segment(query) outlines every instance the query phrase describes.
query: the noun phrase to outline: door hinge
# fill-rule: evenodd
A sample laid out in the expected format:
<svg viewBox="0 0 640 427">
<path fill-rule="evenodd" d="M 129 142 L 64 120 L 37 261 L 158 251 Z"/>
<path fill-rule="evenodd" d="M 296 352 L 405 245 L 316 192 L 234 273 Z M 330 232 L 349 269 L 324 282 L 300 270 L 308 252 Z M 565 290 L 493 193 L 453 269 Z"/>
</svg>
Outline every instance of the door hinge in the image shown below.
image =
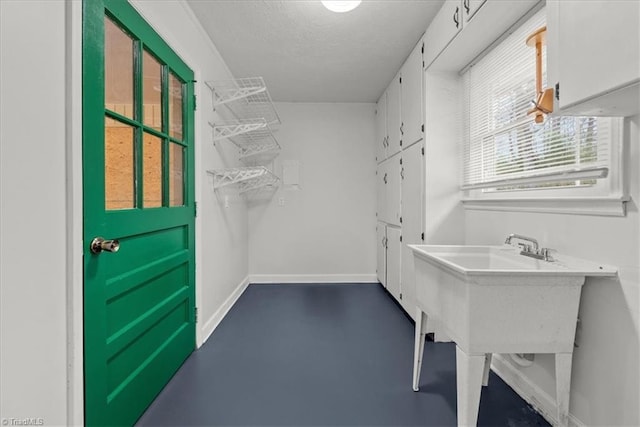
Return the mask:
<svg viewBox="0 0 640 427">
<path fill-rule="evenodd" d="M 399 77 L 399 83 L 402 84 L 402 77 Z"/>
<path fill-rule="evenodd" d="M 401 292 L 399 295 L 399 299 L 402 300 L 403 299 L 403 295 Z"/>
<path fill-rule="evenodd" d="M 197 97 L 194 93 L 193 98 L 193 107 L 194 111 L 197 110 Z"/>
<path fill-rule="evenodd" d="M 424 133 L 424 124 L 422 124 L 421 127 L 421 132 Z"/>
<path fill-rule="evenodd" d="M 423 41 L 421 49 L 421 53 L 425 54 L 424 53 L 424 49 L 425 45 Z"/>
<path fill-rule="evenodd" d="M 198 324 L 198 308 L 196 307 L 194 307 L 194 323 Z"/>
<path fill-rule="evenodd" d="M 402 224 L 403 221 L 402 216 L 399 218 L 399 222 Z"/>
<path fill-rule="evenodd" d="M 399 160 L 400 161 L 400 165 L 404 164 L 403 163 L 403 161 L 401 157 Z"/>
<path fill-rule="evenodd" d="M 425 235 L 424 237 L 424 233 L 425 232 L 421 233 L 421 240 L 424 241 Z"/>
<path fill-rule="evenodd" d="M 421 153 L 423 157 L 425 154 L 425 150 L 423 146 L 421 149 Z"/>
<path fill-rule="evenodd" d="M 402 235 L 400 235 L 400 242 L 402 242 Z"/>
<path fill-rule="evenodd" d="M 194 217 L 197 217 L 198 205 L 198 203 L 196 202 L 194 202 Z"/>
<path fill-rule="evenodd" d="M 559 102 L 560 92 L 560 85 L 558 81 L 555 85 L 555 97 Z"/>
</svg>

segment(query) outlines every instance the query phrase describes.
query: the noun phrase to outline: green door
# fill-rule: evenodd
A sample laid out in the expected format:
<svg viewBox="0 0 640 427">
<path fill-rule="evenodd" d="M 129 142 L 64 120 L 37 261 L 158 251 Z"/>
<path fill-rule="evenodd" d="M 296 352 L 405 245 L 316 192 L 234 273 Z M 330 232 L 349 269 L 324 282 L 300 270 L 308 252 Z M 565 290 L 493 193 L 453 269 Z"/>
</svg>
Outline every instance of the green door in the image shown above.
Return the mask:
<svg viewBox="0 0 640 427">
<path fill-rule="evenodd" d="M 84 233 L 84 330 L 85 420 L 87 425 L 131 425 L 137 420 L 195 347 L 194 186 L 194 120 L 193 73 L 128 3 L 122 0 L 85 0 L 83 8 L 83 161 Z M 90 248 L 97 237 L 105 238 L 104 244 Z"/>
</svg>

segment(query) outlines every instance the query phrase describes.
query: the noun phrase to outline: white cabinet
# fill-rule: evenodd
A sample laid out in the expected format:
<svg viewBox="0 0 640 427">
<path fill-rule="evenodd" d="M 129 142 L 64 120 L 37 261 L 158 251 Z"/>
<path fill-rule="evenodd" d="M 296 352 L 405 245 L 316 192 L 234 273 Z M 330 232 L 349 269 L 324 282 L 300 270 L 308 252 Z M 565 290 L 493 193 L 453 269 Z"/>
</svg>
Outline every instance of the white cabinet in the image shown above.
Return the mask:
<svg viewBox="0 0 640 427">
<path fill-rule="evenodd" d="M 401 188 L 402 192 L 402 237 L 403 235 L 401 262 L 402 262 L 401 275 L 402 279 L 401 286 L 402 299 L 401 304 L 407 313 L 413 317 L 415 313 L 415 279 L 412 250 L 406 245 L 415 244 L 421 244 L 423 236 L 423 218 L 424 170 L 423 143 L 418 143 L 403 151 L 402 180 Z"/>
<path fill-rule="evenodd" d="M 401 69 L 401 130 L 404 149 L 422 139 L 423 135 L 423 65 L 423 61 L 422 52 L 424 48 L 424 44 L 421 40 L 415 47 L 404 64 Z"/>
<path fill-rule="evenodd" d="M 397 227 L 387 226 L 386 232 L 387 236 L 387 242 L 386 279 L 386 288 L 397 300 L 401 300 L 401 290 L 400 286 L 401 276 L 401 230 Z"/>
<path fill-rule="evenodd" d="M 378 196 L 377 211 L 378 221 L 400 226 L 400 218 L 401 212 L 400 208 L 401 194 L 401 158 L 400 154 L 396 154 L 378 165 L 377 174 L 377 190 Z"/>
<path fill-rule="evenodd" d="M 376 270 L 378 279 L 381 284 L 386 287 L 386 267 L 387 245 L 386 228 L 386 224 L 382 222 L 377 222 L 377 247 L 376 251 L 377 255 L 377 266 Z"/>
<path fill-rule="evenodd" d="M 401 184 L 400 155 L 396 154 L 378 165 L 377 176 L 377 189 L 378 195 L 377 212 L 378 220 L 389 224 L 400 225 L 400 210 Z"/>
<path fill-rule="evenodd" d="M 387 130 L 389 139 L 387 146 L 387 156 L 392 156 L 400 151 L 402 146 L 402 139 L 400 127 L 401 125 L 401 102 L 400 75 L 399 72 L 392 81 L 387 89 Z"/>
<path fill-rule="evenodd" d="M 388 213 L 387 207 L 387 195 L 388 169 L 388 162 L 384 162 L 380 164 L 379 163 L 376 173 L 377 206 L 376 212 L 378 221 L 386 222 Z"/>
<path fill-rule="evenodd" d="M 463 25 L 469 22 L 469 21 L 480 8 L 487 0 L 463 0 Z"/>
<path fill-rule="evenodd" d="M 428 67 L 433 61 L 445 48 L 462 29 L 463 25 L 462 4 L 462 0 L 446 0 L 426 31 L 425 36 L 425 53 L 424 51 L 425 65 Z"/>
<path fill-rule="evenodd" d="M 386 205 L 386 215 L 385 220 L 387 223 L 399 226 L 401 223 L 401 173 L 402 159 L 399 153 L 387 159 Z"/>
<path fill-rule="evenodd" d="M 424 37 L 425 45 L 424 59 L 425 67 L 434 71 L 459 72 L 506 32 L 520 19 L 540 4 L 540 0 L 494 0 L 490 1 L 480 0 L 447 0 L 444 4 L 427 29 Z"/>
<path fill-rule="evenodd" d="M 378 163 L 381 162 L 387 158 L 387 146 L 388 142 L 387 121 L 387 94 L 385 91 L 378 101 L 376 107 L 376 158 Z"/>
<path fill-rule="evenodd" d="M 624 116 L 637 114 L 640 110 L 640 1 L 635 0 L 595 1 L 548 1 L 547 11 L 548 17 L 548 59 L 549 87 L 559 83 L 559 94 L 557 105 L 559 114 Z"/>
</svg>

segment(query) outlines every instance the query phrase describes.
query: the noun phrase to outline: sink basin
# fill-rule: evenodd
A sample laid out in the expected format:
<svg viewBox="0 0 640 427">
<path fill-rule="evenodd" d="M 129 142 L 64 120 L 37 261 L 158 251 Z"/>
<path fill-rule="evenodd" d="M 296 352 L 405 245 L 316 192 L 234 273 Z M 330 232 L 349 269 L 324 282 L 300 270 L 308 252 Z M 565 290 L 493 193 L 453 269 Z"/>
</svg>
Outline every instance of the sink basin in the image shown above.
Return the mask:
<svg viewBox="0 0 640 427">
<path fill-rule="evenodd" d="M 612 267 L 559 254 L 553 254 L 553 263 L 521 255 L 520 250 L 512 246 L 472 246 L 408 245 L 414 252 L 416 309 L 416 322 L 413 387 L 417 392 L 424 345 L 424 333 L 436 331 L 435 341 L 452 341 L 456 343 L 458 425 L 476 425 L 481 385 L 487 385 L 492 353 L 554 353 L 556 358 L 556 392 L 558 408 L 558 425 L 567 426 L 571 366 L 581 289 L 587 276 L 615 276 L 618 272 Z"/>
<path fill-rule="evenodd" d="M 416 256 L 431 262 L 437 263 L 443 268 L 466 275 L 494 275 L 498 276 L 521 275 L 583 276 L 611 276 L 616 274 L 616 269 L 609 266 L 605 266 L 564 255 L 554 255 L 555 260 L 551 262 L 520 255 L 519 249 L 509 245 L 497 246 L 431 245 L 409 245 Z"/>
</svg>

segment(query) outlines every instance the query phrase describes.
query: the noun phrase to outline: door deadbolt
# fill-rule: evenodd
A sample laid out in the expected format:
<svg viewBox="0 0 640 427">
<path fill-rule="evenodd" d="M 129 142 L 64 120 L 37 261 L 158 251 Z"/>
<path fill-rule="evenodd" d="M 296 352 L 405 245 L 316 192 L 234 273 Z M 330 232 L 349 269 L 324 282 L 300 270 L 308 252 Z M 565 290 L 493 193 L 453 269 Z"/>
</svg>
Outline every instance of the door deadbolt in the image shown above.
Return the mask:
<svg viewBox="0 0 640 427">
<path fill-rule="evenodd" d="M 91 253 L 98 254 L 102 252 L 111 252 L 113 253 L 118 251 L 120 247 L 120 244 L 118 240 L 106 240 L 101 237 L 95 237 L 91 242 L 90 247 Z"/>
</svg>

